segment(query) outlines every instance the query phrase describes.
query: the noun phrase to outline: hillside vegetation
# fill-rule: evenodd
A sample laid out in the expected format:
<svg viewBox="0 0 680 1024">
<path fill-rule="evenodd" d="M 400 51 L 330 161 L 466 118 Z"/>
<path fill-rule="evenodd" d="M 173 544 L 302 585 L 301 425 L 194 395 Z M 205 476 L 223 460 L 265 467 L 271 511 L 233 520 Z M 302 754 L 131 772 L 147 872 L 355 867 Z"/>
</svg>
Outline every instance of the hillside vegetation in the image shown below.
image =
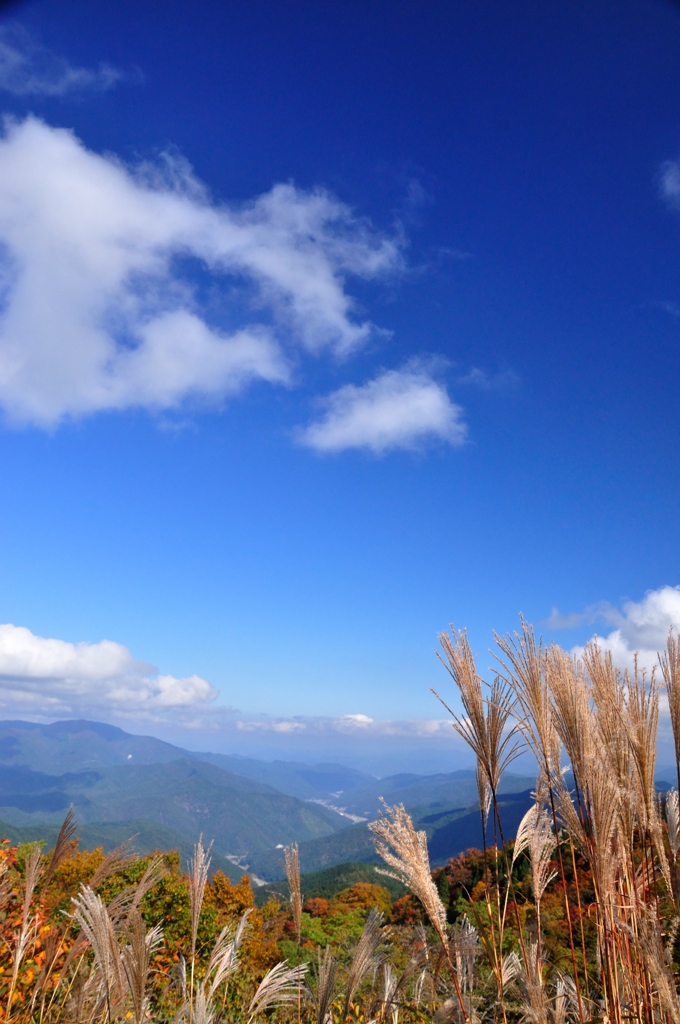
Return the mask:
<svg viewBox="0 0 680 1024">
<path fill-rule="evenodd" d="M 85 823 L 112 823 L 143 819 L 154 822 L 183 836 L 192 845 L 201 833 L 216 842 L 221 854 L 242 857 L 268 851 L 277 845 L 326 835 L 347 825 L 349 821 L 322 806 L 297 800 L 260 783 L 228 773 L 208 763 L 185 759 L 162 764 L 138 765 L 131 764 L 54 776 L 17 767 L 0 769 L 2 792 L 0 799 L 0 817 L 12 824 L 22 826 L 63 818 L 64 810 L 72 804 L 79 820 Z"/>
</svg>

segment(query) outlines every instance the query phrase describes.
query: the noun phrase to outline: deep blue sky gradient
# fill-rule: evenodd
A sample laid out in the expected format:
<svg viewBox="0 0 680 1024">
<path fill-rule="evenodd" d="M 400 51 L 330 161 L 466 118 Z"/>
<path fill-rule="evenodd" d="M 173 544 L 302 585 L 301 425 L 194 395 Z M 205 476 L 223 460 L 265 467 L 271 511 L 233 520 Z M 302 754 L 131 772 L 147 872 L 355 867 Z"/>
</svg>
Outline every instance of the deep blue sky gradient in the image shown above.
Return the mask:
<svg viewBox="0 0 680 1024">
<path fill-rule="evenodd" d="M 375 324 L 394 332 L 345 364 L 326 358 L 305 365 L 291 391 L 258 384 L 218 413 L 194 411 L 172 424 L 143 413 L 102 414 L 53 431 L 3 429 L 0 435 L 0 620 L 71 641 L 112 638 L 176 676 L 196 672 L 220 688 L 223 702 L 254 712 L 332 715 L 359 712 L 380 718 L 436 715 L 428 687 L 443 680 L 431 650 L 448 622 L 469 627 L 476 650 L 485 652 L 492 629 L 514 629 L 519 611 L 538 623 L 556 606 L 567 612 L 603 600 L 640 599 L 647 589 L 680 582 L 679 522 L 680 218 L 659 196 L 659 167 L 680 154 L 680 7 L 664 2 L 445 2 L 258 0 L 231 2 L 32 0 L 3 13 L 74 63 L 139 69 L 144 80 L 76 99 L 1 98 L 3 111 L 73 128 L 88 147 L 134 163 L 176 146 L 219 201 L 248 200 L 280 181 L 327 188 L 384 231 L 399 222 L 408 239 L 408 273 L 390 284 L 349 286 Z M 292 443 L 292 430 L 313 415 L 315 397 L 418 355 L 444 356 L 450 395 L 465 408 L 470 443 L 460 450 L 436 445 L 420 453 L 317 455 Z M 464 381 L 473 367 L 486 372 L 493 387 Z M 566 644 L 587 638 L 592 625 L 556 637 Z"/>
</svg>

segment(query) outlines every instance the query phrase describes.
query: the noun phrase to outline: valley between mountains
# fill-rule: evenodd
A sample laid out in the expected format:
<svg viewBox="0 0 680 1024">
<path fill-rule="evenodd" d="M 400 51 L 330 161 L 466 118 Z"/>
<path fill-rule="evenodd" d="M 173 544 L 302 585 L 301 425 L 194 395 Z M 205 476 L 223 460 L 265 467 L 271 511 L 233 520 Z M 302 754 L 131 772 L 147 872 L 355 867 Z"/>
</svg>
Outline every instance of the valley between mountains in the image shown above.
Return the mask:
<svg viewBox="0 0 680 1024">
<path fill-rule="evenodd" d="M 440 864 L 470 846 L 479 846 L 482 840 L 474 772 L 466 770 L 434 775 L 401 774 L 379 779 L 341 765 L 311 765 L 284 761 L 266 762 L 222 754 L 189 752 L 152 737 L 136 736 L 102 723 L 83 721 L 59 722 L 49 725 L 15 721 L 0 723 L 0 832 L 14 841 L 53 840 L 69 806 L 73 806 L 80 823 L 81 847 L 110 849 L 131 836 L 137 852 L 177 848 L 185 862 L 199 836 L 213 844 L 213 866 L 236 880 L 247 870 L 260 884 L 282 878 L 281 847 L 297 841 L 303 872 L 314 872 L 350 862 L 371 863 L 377 861 L 366 823 L 377 816 L 382 796 L 390 804 L 404 803 L 419 827 L 427 832 L 432 864 Z M 507 773 L 503 785 L 504 821 L 514 828 L 529 805 L 533 778 Z"/>
</svg>

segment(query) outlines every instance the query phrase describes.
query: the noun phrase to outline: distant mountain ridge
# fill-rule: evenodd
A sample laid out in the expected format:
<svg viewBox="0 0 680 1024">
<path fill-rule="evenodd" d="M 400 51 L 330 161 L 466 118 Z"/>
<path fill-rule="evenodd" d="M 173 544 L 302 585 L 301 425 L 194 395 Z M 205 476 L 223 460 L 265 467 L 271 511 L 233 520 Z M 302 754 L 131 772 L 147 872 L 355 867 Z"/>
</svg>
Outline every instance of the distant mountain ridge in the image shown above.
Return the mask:
<svg viewBox="0 0 680 1024">
<path fill-rule="evenodd" d="M 185 758 L 162 764 L 117 766 L 55 776 L 23 767 L 0 766 L 0 818 L 18 826 L 61 819 L 71 803 L 81 823 L 106 822 L 146 819 L 195 839 L 202 833 L 207 841 L 213 840 L 221 855 L 238 859 L 266 852 L 277 845 L 323 836 L 345 826 L 347 821 L 324 807 L 298 800 L 261 783 L 228 773 L 210 764 Z"/>
<path fill-rule="evenodd" d="M 91 769 L 108 768 L 128 764 L 143 765 L 160 764 L 186 758 L 207 762 L 232 774 L 253 779 L 302 800 L 329 798 L 334 793 L 351 789 L 362 783 L 370 784 L 375 781 L 372 776 L 341 765 L 331 764 L 313 765 L 283 761 L 265 762 L 233 755 L 190 751 L 150 736 L 132 735 L 115 726 L 84 720 L 71 720 L 48 724 L 13 721 L 0 721 L 0 764 L 22 766 L 55 775 Z"/>
<path fill-rule="evenodd" d="M 434 863 L 479 842 L 479 815 L 469 810 L 478 797 L 474 773 L 467 769 L 427 776 L 403 773 L 380 779 L 342 765 L 259 761 L 234 755 L 188 751 L 151 736 L 136 736 L 104 723 L 75 720 L 45 725 L 20 721 L 0 721 L 0 819 L 16 830 L 53 830 L 72 802 L 83 828 L 83 842 L 98 834 L 106 847 L 128 827 L 146 851 L 154 841 L 172 841 L 175 848 L 187 851 L 202 833 L 205 841 L 215 840 L 215 855 L 232 866 L 232 874 L 246 869 L 263 879 L 274 880 L 282 876 L 281 846 L 299 842 L 303 871 L 317 871 L 344 862 L 369 862 L 377 860 L 365 822 L 378 815 L 381 796 L 390 803 L 403 803 L 428 833 Z M 528 791 L 534 780 L 507 773 L 500 788 L 505 796 Z"/>
<path fill-rule="evenodd" d="M 404 773 L 380 779 L 340 764 L 310 764 L 277 760 L 266 762 L 234 755 L 189 751 L 149 736 L 132 735 L 115 726 L 77 719 L 47 725 L 17 721 L 0 722 L 0 765 L 21 765 L 53 775 L 123 765 L 162 764 L 185 758 L 209 763 L 232 774 L 258 781 L 288 795 L 304 801 L 322 800 L 324 804 L 368 819 L 378 813 L 380 797 L 409 806 L 437 801 L 447 804 L 463 805 L 476 799 L 476 784 L 473 770 L 466 769 L 426 776 Z M 502 785 L 504 790 L 526 788 L 527 778 L 506 773 Z"/>
</svg>

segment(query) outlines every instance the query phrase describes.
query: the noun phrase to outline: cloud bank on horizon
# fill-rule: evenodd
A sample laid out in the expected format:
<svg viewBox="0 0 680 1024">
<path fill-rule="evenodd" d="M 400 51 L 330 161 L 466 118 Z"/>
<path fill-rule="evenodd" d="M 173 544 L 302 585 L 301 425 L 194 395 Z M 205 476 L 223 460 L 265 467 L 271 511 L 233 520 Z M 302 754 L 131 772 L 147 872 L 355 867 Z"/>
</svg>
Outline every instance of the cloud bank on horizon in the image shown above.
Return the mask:
<svg viewBox="0 0 680 1024">
<path fill-rule="evenodd" d="M 4 624 L 0 626 L 0 709 L 6 714 L 23 714 L 41 720 L 70 717 L 98 717 L 173 723 L 187 728 L 229 731 L 243 735 L 340 736 L 434 738 L 447 735 L 452 726 L 448 719 L 421 719 L 405 721 L 376 720 L 358 711 L 335 717 L 292 716 L 288 718 L 246 715 L 218 702 L 219 690 L 197 675 L 181 678 L 158 672 L 154 667 L 136 659 L 125 645 L 109 640 L 75 643 L 37 636 L 25 627 Z M 636 651 L 640 666 L 650 669 L 657 663 L 657 652 L 664 649 L 669 629 L 680 631 L 680 587 L 665 586 L 647 593 L 640 602 L 627 601 L 620 610 L 603 603 L 576 616 L 560 616 L 555 609 L 548 623 L 555 628 L 573 627 L 577 622 L 591 622 L 594 615 L 617 627 L 596 641 L 611 654 L 617 666 L 631 669 Z M 578 655 L 584 648 L 576 647 L 572 651 Z"/>
<path fill-rule="evenodd" d="M 91 711 L 112 714 L 133 712 L 143 717 L 177 709 L 208 705 L 218 697 L 218 691 L 198 675 L 182 678 L 160 674 L 150 665 L 137 661 L 126 647 L 113 641 L 103 640 L 97 643 L 74 643 L 36 636 L 28 628 L 3 623 L 0 627 L 0 707 L 11 708 L 14 712 L 49 717 L 64 717 Z"/>
</svg>

